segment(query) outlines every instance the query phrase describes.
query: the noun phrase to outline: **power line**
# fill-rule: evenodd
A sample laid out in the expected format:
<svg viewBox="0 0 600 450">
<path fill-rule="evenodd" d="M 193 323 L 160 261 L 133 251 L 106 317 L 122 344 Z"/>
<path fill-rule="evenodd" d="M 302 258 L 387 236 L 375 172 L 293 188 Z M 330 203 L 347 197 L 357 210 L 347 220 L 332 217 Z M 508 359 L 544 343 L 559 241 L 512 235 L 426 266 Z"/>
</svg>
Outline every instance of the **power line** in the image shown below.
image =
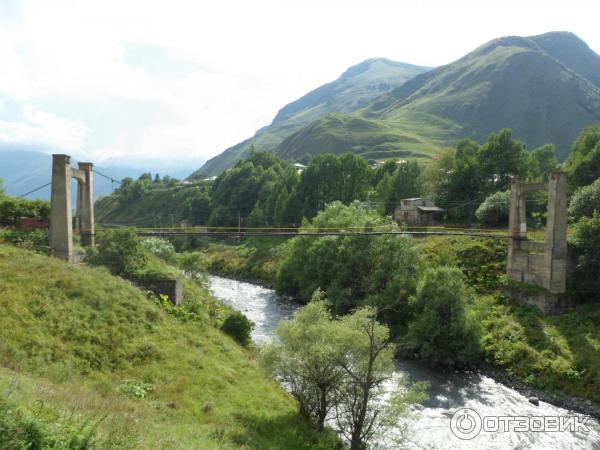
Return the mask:
<svg viewBox="0 0 600 450">
<path fill-rule="evenodd" d="M 48 186 L 52 184 L 53 183 L 49 182 L 33 190 L 19 196 L 18 196 L 19 198 L 23 198 L 35 192 Z"/>
<path fill-rule="evenodd" d="M 94 169 L 92 169 L 92 173 L 93 172 L 111 181 L 111 182 L 115 182 L 121 184 L 122 184 L 122 182 L 111 177 L 103 174 Z"/>
</svg>

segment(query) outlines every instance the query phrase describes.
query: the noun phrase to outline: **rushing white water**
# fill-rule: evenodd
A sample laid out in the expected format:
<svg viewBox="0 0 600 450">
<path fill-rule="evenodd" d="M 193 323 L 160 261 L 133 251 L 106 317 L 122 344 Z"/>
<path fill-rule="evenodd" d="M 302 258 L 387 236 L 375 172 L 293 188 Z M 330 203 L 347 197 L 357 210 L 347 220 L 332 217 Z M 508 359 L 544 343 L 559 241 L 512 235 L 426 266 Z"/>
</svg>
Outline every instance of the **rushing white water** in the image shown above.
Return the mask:
<svg viewBox="0 0 600 450">
<path fill-rule="evenodd" d="M 542 421 L 546 420 L 546 426 L 553 425 L 551 417 L 563 417 L 575 414 L 564 409 L 542 402 L 535 406 L 519 393 L 486 376 L 474 373 L 438 373 L 417 362 L 411 361 L 398 361 L 398 375 L 405 374 L 412 381 L 429 381 L 431 386 L 428 392 L 430 397 L 409 424 L 406 447 L 414 449 L 471 449 L 475 450 L 510 449 L 567 449 L 600 450 L 600 424 L 591 417 L 585 424 L 589 430 L 569 431 L 514 431 L 515 426 L 522 425 L 524 420 L 535 429 L 540 429 Z M 209 278 L 209 287 L 214 296 L 233 308 L 243 312 L 256 324 L 251 337 L 257 342 L 265 342 L 270 340 L 279 321 L 291 318 L 298 305 L 281 301 L 273 290 L 252 284 L 215 276 Z M 488 431 L 484 428 L 477 436 L 469 440 L 462 440 L 455 436 L 450 428 L 451 418 L 456 411 L 460 411 L 458 415 L 466 418 L 464 423 L 468 425 L 471 418 L 476 418 L 469 410 L 464 417 L 464 408 L 470 408 L 480 416 L 487 429 L 496 431 Z M 522 417 L 521 422 L 508 422 L 508 417 Z M 383 435 L 382 441 L 388 441 L 387 448 L 395 448 Z M 506 424 L 508 431 L 503 431 Z"/>
</svg>

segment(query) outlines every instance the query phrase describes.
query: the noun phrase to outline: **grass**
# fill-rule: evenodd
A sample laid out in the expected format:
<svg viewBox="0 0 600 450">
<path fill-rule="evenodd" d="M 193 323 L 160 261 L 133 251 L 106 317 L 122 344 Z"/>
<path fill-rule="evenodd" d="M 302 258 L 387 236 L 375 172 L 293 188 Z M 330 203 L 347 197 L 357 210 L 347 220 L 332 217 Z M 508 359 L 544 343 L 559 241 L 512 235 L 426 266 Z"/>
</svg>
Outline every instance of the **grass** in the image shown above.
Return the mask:
<svg viewBox="0 0 600 450">
<path fill-rule="evenodd" d="M 68 265 L 62 261 L 0 243 L 0 403 L 4 419 L 18 424 L 35 422 L 46 443 L 56 434 L 84 437 L 87 429 L 93 428 L 93 448 L 210 449 L 297 449 L 328 448 L 337 445 L 336 437 L 318 435 L 298 414 L 296 404 L 288 394 L 258 367 L 253 351 L 242 348 L 212 325 L 208 316 L 209 305 L 213 301 L 202 287 L 195 291 L 202 310 L 199 321 L 181 321 L 168 314 L 128 282 L 110 275 L 105 269 Z M 0 448 L 12 448 L 7 442 L 11 435 L 0 435 Z M 45 444 L 47 448 L 77 448 L 73 446 Z"/>
<path fill-rule="evenodd" d="M 286 239 L 276 238 L 254 238 L 246 239 L 236 246 L 223 243 L 212 243 L 202 249 L 208 255 L 208 267 L 211 272 L 238 278 L 258 280 L 274 284 L 277 271 L 284 257 Z"/>
</svg>

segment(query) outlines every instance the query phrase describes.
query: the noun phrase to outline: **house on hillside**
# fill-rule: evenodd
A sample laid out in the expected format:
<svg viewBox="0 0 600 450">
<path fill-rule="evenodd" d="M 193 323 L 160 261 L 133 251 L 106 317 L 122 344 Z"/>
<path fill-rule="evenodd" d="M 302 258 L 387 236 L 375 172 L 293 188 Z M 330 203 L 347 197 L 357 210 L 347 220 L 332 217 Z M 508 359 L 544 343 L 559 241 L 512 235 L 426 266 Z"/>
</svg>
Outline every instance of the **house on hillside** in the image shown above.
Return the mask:
<svg viewBox="0 0 600 450">
<path fill-rule="evenodd" d="M 397 223 L 405 223 L 411 226 L 425 226 L 434 225 L 436 221 L 445 210 L 436 206 L 432 200 L 424 198 L 408 198 L 401 200 L 400 205 L 395 208 L 394 213 L 394 218 Z"/>
</svg>

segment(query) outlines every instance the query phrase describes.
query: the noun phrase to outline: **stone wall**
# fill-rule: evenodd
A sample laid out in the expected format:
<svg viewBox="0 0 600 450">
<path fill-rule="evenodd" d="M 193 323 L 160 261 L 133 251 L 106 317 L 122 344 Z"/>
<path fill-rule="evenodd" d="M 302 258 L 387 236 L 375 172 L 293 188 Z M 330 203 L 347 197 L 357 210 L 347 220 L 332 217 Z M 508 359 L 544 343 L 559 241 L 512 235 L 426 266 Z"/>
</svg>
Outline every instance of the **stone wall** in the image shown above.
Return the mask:
<svg viewBox="0 0 600 450">
<path fill-rule="evenodd" d="M 180 279 L 148 278 L 150 279 L 136 279 L 130 280 L 136 285 L 141 288 L 151 291 L 157 295 L 166 295 L 171 303 L 176 306 L 180 306 L 183 296 L 183 287 Z"/>
</svg>

